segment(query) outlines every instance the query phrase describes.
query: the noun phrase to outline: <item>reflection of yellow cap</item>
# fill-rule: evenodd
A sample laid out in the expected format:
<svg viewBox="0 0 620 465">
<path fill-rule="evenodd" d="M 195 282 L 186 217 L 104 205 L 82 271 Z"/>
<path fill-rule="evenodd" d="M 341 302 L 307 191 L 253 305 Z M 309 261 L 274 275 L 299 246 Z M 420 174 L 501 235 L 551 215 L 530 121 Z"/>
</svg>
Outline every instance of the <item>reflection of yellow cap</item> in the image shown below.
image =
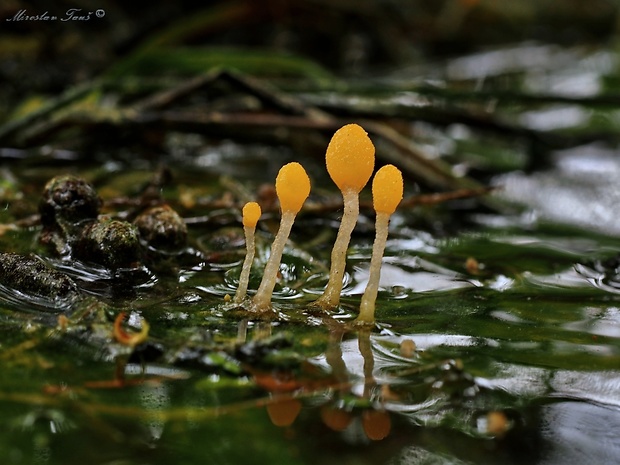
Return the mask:
<svg viewBox="0 0 620 465">
<path fill-rule="evenodd" d="M 302 406 L 301 402 L 297 399 L 283 399 L 270 404 L 266 406 L 268 414 L 272 422 L 275 426 L 284 427 L 292 425 L 299 414 Z"/>
<path fill-rule="evenodd" d="M 388 412 L 379 410 L 365 410 L 362 415 L 362 423 L 364 431 L 369 439 L 374 440 L 381 440 L 389 435 L 391 428 L 391 419 Z"/>
<path fill-rule="evenodd" d="M 262 212 L 260 207 L 258 203 L 254 202 L 249 202 L 244 205 L 242 212 L 243 212 L 243 226 L 248 227 L 255 228 L 258 221 L 260 217 Z"/>
<path fill-rule="evenodd" d="M 374 168 L 375 154 L 375 148 L 364 129 L 356 124 L 349 124 L 339 129 L 333 136 L 328 146 L 326 154 L 326 167 L 332 179 L 341 191 L 352 190 L 359 193 L 367 183 L 371 176 Z"/>
<path fill-rule="evenodd" d="M 310 192 L 310 180 L 304 168 L 299 163 L 293 162 L 285 165 L 280 169 L 276 179 L 276 190 L 280 203 L 282 211 L 287 212 L 298 213 L 301 209 Z"/>
<path fill-rule="evenodd" d="M 372 186 L 373 200 L 373 205 L 376 212 L 386 213 L 392 215 L 403 197 L 403 179 L 400 170 L 392 165 L 384 165 L 375 175 Z"/>
<path fill-rule="evenodd" d="M 335 431 L 344 431 L 348 427 L 351 422 L 353 418 L 350 412 L 325 405 L 321 407 L 320 414 L 322 420 L 326 426 Z"/>
</svg>

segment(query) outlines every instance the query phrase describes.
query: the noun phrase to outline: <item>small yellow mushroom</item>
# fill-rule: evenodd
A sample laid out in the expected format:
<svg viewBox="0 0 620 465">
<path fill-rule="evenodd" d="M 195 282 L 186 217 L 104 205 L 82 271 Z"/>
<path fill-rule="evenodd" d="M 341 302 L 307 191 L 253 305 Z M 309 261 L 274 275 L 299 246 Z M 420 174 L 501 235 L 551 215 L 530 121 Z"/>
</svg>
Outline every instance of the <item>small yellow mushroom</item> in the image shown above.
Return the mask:
<svg viewBox="0 0 620 465">
<path fill-rule="evenodd" d="M 392 165 L 386 165 L 377 172 L 373 180 L 372 190 L 373 194 L 373 205 L 376 212 L 375 237 L 372 253 L 368 283 L 364 293 L 362 297 L 359 316 L 356 320 L 356 324 L 370 324 L 374 323 L 375 304 L 378 291 L 382 259 L 386 244 L 390 217 L 402 199 L 403 195 L 403 180 L 401 172 Z"/>
<path fill-rule="evenodd" d="M 283 251 L 297 214 L 301 209 L 310 192 L 310 180 L 305 170 L 299 163 L 294 162 L 283 166 L 276 177 L 276 193 L 280 201 L 281 219 L 279 228 L 271 248 L 271 253 L 263 273 L 263 277 L 257 292 L 252 301 L 252 311 L 262 312 L 270 309 L 272 295 L 276 282 Z"/>
<path fill-rule="evenodd" d="M 254 259 L 255 251 L 255 231 L 258 220 L 262 213 L 259 204 L 255 202 L 249 202 L 244 205 L 242 212 L 243 214 L 243 221 L 246 246 L 246 255 L 243 263 L 239 281 L 239 285 L 233 301 L 238 304 L 242 302 L 246 296 L 251 268 Z"/>
<path fill-rule="evenodd" d="M 344 212 L 331 255 L 331 266 L 328 283 L 322 295 L 315 303 L 325 309 L 333 309 L 339 305 L 343 282 L 343 278 L 346 265 L 346 255 L 352 232 L 356 224 L 359 213 L 359 193 L 368 182 L 374 169 L 375 153 L 375 148 L 364 129 L 357 124 L 349 124 L 336 131 L 328 146 L 326 154 L 326 167 L 331 178 L 342 192 L 344 205 Z"/>
</svg>

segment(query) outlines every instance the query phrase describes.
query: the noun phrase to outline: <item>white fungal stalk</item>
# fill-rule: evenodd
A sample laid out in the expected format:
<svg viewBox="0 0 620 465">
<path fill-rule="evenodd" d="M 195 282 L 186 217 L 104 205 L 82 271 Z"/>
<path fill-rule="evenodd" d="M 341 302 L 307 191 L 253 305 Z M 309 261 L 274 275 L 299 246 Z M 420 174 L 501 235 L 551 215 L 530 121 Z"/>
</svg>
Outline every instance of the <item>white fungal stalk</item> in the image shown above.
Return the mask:
<svg viewBox="0 0 620 465">
<path fill-rule="evenodd" d="M 375 229 L 376 229 L 372 252 L 368 282 L 360 304 L 360 312 L 356 321 L 359 323 L 365 323 L 372 324 L 374 320 L 375 304 L 378 293 L 382 261 L 388 235 L 389 220 L 391 215 L 386 213 L 377 213 Z"/>
<path fill-rule="evenodd" d="M 243 209 L 243 219 L 246 248 L 246 255 L 242 266 L 242 270 L 239 279 L 239 283 L 237 291 L 235 295 L 234 302 L 238 304 L 245 299 L 249 282 L 249 277 L 255 254 L 255 231 L 257 222 L 261 214 L 261 207 L 255 202 L 248 202 Z"/>
<path fill-rule="evenodd" d="M 352 232 L 355 227 L 359 213 L 359 202 L 358 195 L 371 177 L 374 166 L 374 158 L 375 148 L 364 129 L 355 124 L 349 124 L 336 131 L 329 144 L 326 153 L 326 165 L 329 175 L 341 191 L 343 196 L 344 212 L 332 252 L 329 279 L 324 294 L 314 303 L 326 310 L 333 309 L 339 305 L 343 284 L 343 279 L 346 266 L 346 255 Z"/>
<path fill-rule="evenodd" d="M 369 277 L 366 289 L 362 297 L 359 314 L 354 324 L 363 325 L 369 325 L 374 323 L 375 306 L 379 285 L 382 260 L 386 245 L 390 218 L 403 197 L 403 180 L 401 172 L 392 165 L 386 165 L 377 172 L 373 180 L 372 190 L 373 194 L 373 206 L 376 212 L 376 231 L 371 260 Z"/>
<path fill-rule="evenodd" d="M 301 209 L 310 192 L 310 180 L 304 168 L 298 163 L 293 162 L 286 165 L 281 168 L 276 179 L 276 192 L 279 199 L 282 214 L 279 229 L 271 248 L 271 253 L 265 268 L 260 286 L 252 302 L 252 310 L 258 312 L 270 311 L 272 294 L 277 280 L 279 268 L 284 249 L 296 216 Z"/>
</svg>

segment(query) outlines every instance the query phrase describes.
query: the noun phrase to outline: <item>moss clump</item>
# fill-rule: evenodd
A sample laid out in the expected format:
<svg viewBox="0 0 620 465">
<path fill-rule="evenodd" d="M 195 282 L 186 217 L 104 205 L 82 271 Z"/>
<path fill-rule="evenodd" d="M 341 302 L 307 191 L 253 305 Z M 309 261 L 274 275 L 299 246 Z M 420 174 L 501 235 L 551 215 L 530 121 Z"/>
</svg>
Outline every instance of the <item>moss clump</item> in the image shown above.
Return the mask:
<svg viewBox="0 0 620 465">
<path fill-rule="evenodd" d="M 168 205 L 163 205 L 150 208 L 142 213 L 134 220 L 134 224 L 137 228 L 141 239 L 146 243 L 147 247 L 160 251 L 169 252 L 177 252 L 186 247 L 187 241 L 187 227 L 180 215 Z"/>
<path fill-rule="evenodd" d="M 76 299 L 79 293 L 78 288 L 74 281 L 64 274 L 48 267 L 38 258 L 33 255 L 24 256 L 12 253 L 0 253 L 0 284 L 7 288 L 12 289 L 26 295 L 41 297 L 46 299 L 66 301 Z"/>
<path fill-rule="evenodd" d="M 73 175 L 59 175 L 48 181 L 44 188 L 42 197 L 39 203 L 39 211 L 41 219 L 42 229 L 39 241 L 53 253 L 59 255 L 66 255 L 70 252 L 71 242 L 82 230 L 87 223 L 96 221 L 102 203 L 93 186 L 82 179 Z"/>
<path fill-rule="evenodd" d="M 41 216 L 41 222 L 44 228 L 65 223 L 74 224 L 86 220 L 97 218 L 102 202 L 93 186 L 81 178 L 71 175 L 62 175 L 52 178 L 46 185 L 39 206 L 39 212 Z"/>
<path fill-rule="evenodd" d="M 113 270 L 124 268 L 133 268 L 139 266 L 141 258 L 141 251 L 138 232 L 137 228 L 128 222 L 115 220 L 103 220 L 87 224 L 76 239 L 72 246 L 72 257 L 82 261 L 99 264 Z"/>
</svg>

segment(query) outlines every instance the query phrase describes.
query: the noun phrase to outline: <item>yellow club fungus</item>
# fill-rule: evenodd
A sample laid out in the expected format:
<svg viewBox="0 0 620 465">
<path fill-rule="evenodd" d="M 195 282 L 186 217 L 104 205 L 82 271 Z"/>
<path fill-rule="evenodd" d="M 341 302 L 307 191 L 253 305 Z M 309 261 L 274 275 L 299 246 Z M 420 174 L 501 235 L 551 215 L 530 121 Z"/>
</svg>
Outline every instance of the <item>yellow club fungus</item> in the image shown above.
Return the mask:
<svg viewBox="0 0 620 465">
<path fill-rule="evenodd" d="M 389 222 L 391 216 L 402 199 L 403 195 L 403 180 L 401 172 L 392 165 L 387 165 L 378 170 L 374 178 L 372 186 L 373 198 L 373 205 L 376 212 L 375 237 L 372 253 L 368 283 L 361 301 L 360 312 L 356 324 L 374 324 L 375 303 L 378 291 L 382 259 L 387 239 Z"/>
<path fill-rule="evenodd" d="M 346 265 L 346 255 L 352 232 L 356 224 L 359 213 L 359 193 L 367 183 L 371 176 L 374 168 L 375 154 L 375 148 L 364 129 L 357 124 L 349 124 L 336 131 L 329 144 L 326 153 L 326 165 L 329 175 L 341 191 L 343 196 L 344 208 L 343 215 L 331 256 L 331 265 L 328 284 L 322 296 L 315 303 L 325 309 L 332 309 L 338 306 L 343 284 L 343 278 Z"/>
<path fill-rule="evenodd" d="M 254 259 L 255 251 L 255 229 L 262 212 L 260 206 L 255 202 L 249 202 L 244 205 L 242 212 L 243 216 L 243 222 L 246 245 L 246 255 L 242 266 L 242 270 L 240 275 L 238 288 L 233 301 L 238 304 L 242 302 L 246 296 L 251 268 Z"/>
<path fill-rule="evenodd" d="M 273 290 L 275 285 L 284 248 L 296 216 L 301 209 L 310 192 L 310 180 L 305 170 L 299 163 L 294 162 L 283 166 L 276 177 L 276 193 L 280 202 L 281 218 L 279 229 L 274 239 L 269 258 L 264 270 L 263 277 L 257 292 L 252 301 L 252 310 L 260 312 L 270 309 Z"/>
</svg>

